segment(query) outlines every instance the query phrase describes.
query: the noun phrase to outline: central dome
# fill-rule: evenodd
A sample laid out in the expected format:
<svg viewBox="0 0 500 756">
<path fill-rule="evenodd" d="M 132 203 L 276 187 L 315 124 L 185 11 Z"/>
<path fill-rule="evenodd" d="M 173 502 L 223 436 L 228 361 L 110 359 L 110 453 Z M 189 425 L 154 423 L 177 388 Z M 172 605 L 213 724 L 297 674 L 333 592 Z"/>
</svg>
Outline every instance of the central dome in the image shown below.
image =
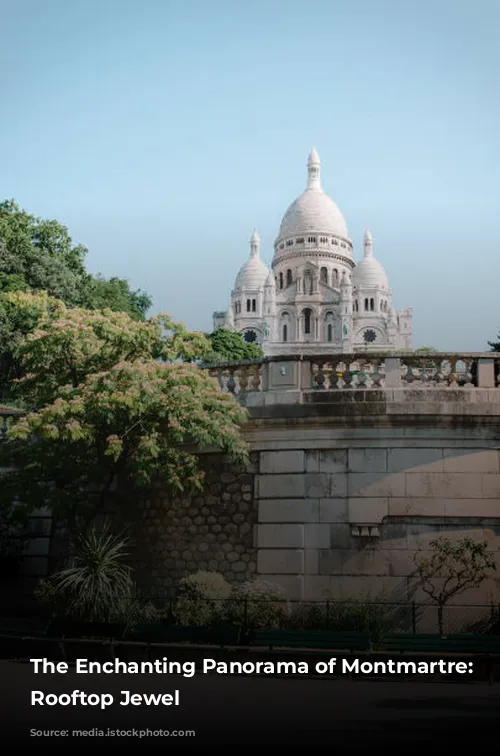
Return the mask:
<svg viewBox="0 0 500 756">
<path fill-rule="evenodd" d="M 336 235 L 348 239 L 348 231 L 345 218 L 335 203 L 322 189 L 320 183 L 320 160 L 314 148 L 308 160 L 308 185 L 306 191 L 293 202 L 284 215 L 280 228 L 279 237 L 307 234 L 312 232 Z"/>
</svg>

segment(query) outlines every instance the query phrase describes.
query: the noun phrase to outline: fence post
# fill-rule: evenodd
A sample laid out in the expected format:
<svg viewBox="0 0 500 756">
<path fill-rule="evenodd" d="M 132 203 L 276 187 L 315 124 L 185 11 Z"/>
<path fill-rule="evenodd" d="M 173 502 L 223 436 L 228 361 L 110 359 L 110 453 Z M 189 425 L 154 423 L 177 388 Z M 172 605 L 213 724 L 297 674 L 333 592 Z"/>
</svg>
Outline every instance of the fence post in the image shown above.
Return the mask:
<svg viewBox="0 0 500 756">
<path fill-rule="evenodd" d="M 416 634 L 417 621 L 416 620 L 416 604 L 414 600 L 412 603 L 412 630 L 413 634 Z"/>
</svg>

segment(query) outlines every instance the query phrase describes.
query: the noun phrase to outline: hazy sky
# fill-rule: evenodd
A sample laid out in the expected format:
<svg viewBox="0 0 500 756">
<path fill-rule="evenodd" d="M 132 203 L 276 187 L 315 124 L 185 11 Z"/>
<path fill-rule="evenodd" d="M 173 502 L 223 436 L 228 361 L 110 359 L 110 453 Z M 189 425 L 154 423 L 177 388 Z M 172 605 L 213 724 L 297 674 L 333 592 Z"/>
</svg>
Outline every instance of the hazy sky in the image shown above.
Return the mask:
<svg viewBox="0 0 500 756">
<path fill-rule="evenodd" d="M 396 307 L 414 307 L 414 346 L 432 345 L 444 350 L 483 350 L 500 328 L 499 288 L 500 260 L 500 0 L 310 0 L 306 1 L 128 0 L 0 0 L 1 35 L 0 132 L 0 198 L 15 198 L 23 208 L 39 216 L 56 218 L 67 225 L 74 239 L 89 247 L 89 270 L 128 278 L 133 287 L 147 290 L 154 297 L 154 311 L 167 311 L 193 329 L 210 329 L 213 309 L 225 309 L 236 273 L 247 257 L 253 227 L 261 233 L 263 258 L 269 265 L 282 214 L 305 187 L 307 154 L 315 144 L 322 162 L 323 186 L 343 211 L 360 260 L 364 228 L 372 229 L 375 253 L 388 273 Z"/>
</svg>

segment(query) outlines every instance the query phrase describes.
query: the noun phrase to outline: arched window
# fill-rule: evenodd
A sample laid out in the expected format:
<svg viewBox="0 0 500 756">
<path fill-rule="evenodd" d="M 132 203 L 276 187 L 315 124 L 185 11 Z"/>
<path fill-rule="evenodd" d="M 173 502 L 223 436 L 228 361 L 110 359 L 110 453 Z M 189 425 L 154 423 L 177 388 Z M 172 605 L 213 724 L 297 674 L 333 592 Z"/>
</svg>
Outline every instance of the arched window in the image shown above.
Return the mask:
<svg viewBox="0 0 500 756">
<path fill-rule="evenodd" d="M 322 267 L 320 271 L 320 278 L 321 282 L 327 284 L 328 282 L 328 271 L 326 267 Z"/>
<path fill-rule="evenodd" d="M 328 323 L 327 328 L 327 340 L 328 342 L 332 342 L 333 340 L 333 325 L 330 323 Z"/>
<path fill-rule="evenodd" d="M 247 312 L 250 312 L 251 310 L 251 300 L 247 298 L 246 307 Z"/>
<path fill-rule="evenodd" d="M 368 311 L 369 307 L 368 298 L 365 298 L 364 303 L 364 307 L 365 311 Z"/>
<path fill-rule="evenodd" d="M 374 311 L 375 308 L 374 303 L 374 299 L 372 298 L 370 298 L 370 311 Z"/>
<path fill-rule="evenodd" d="M 282 338 L 283 342 L 287 342 L 287 337 L 288 335 L 287 330 L 288 332 L 287 324 L 283 324 L 282 331 Z"/>
<path fill-rule="evenodd" d="M 279 285 L 280 289 L 283 289 L 283 274 L 284 273 L 280 272 L 279 277 Z"/>
<path fill-rule="evenodd" d="M 252 299 L 252 312 L 256 312 L 256 300 L 254 299 Z"/>
<path fill-rule="evenodd" d="M 289 268 L 286 272 L 286 280 L 287 286 L 290 286 L 293 282 L 292 272 Z"/>
<path fill-rule="evenodd" d="M 311 333 L 311 329 L 312 311 L 309 307 L 304 310 L 304 332 L 305 334 L 309 334 Z"/>
<path fill-rule="evenodd" d="M 332 285 L 334 286 L 338 285 L 338 280 L 339 278 L 338 271 L 339 270 L 335 269 L 333 271 L 333 278 Z"/>
</svg>

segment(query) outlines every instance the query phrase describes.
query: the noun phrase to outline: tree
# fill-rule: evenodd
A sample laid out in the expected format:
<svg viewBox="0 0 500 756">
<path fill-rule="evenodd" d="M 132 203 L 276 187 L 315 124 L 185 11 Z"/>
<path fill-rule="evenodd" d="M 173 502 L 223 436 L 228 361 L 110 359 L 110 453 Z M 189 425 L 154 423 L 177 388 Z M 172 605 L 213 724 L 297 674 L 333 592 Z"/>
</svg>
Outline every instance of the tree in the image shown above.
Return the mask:
<svg viewBox="0 0 500 756">
<path fill-rule="evenodd" d="M 492 352 L 500 352 L 500 333 L 497 337 L 499 341 L 495 342 L 489 342 L 488 340 L 488 345 L 491 349 Z"/>
<path fill-rule="evenodd" d="M 221 392 L 215 380 L 193 362 L 209 352 L 209 343 L 202 334 L 192 333 L 165 314 L 140 323 L 124 313 L 67 308 L 62 302 L 53 302 L 45 309 L 35 330 L 24 339 L 18 351 L 24 375 L 17 384 L 17 394 L 30 410 L 14 424 L 1 448 L 4 464 L 14 468 L 1 479 L 0 502 L 5 504 L 19 496 L 27 509 L 37 508 L 42 500 L 59 517 L 68 518 L 74 528 L 91 520 L 98 511 L 121 502 L 125 495 L 140 495 L 158 473 L 172 491 L 190 491 L 202 488 L 203 475 L 198 466 L 197 447 L 212 446 L 227 453 L 236 461 L 247 461 L 247 448 L 238 431 L 247 414 L 231 395 Z M 11 294 L 27 307 L 27 300 L 38 302 L 38 295 Z"/>
<path fill-rule="evenodd" d="M 444 608 L 451 598 L 462 593 L 467 589 L 479 586 L 487 576 L 489 571 L 497 570 L 492 551 L 488 551 L 486 542 L 476 542 L 468 536 L 454 542 L 444 536 L 430 542 L 431 552 L 430 556 L 423 556 L 421 549 L 415 556 L 415 561 L 424 592 L 437 604 L 439 631 L 442 635 L 444 631 L 443 614 Z"/>
<path fill-rule="evenodd" d="M 4 295 L 17 291 L 46 292 L 48 296 L 62 301 L 68 306 L 95 309 L 107 308 L 128 313 L 134 319 L 143 321 L 152 301 L 143 291 L 132 291 L 127 281 L 117 278 L 106 279 L 100 276 L 94 277 L 87 272 L 84 265 L 87 249 L 81 245 L 74 245 L 67 229 L 57 221 L 39 219 L 20 209 L 14 200 L 0 202 L 0 390 L 5 396 L 12 380 L 20 376 L 18 362 L 14 355 L 16 345 L 33 325 L 32 318 L 23 318 L 19 324 L 19 310 L 14 312 Z"/>
<path fill-rule="evenodd" d="M 241 334 L 225 328 L 218 328 L 210 334 L 208 336 L 213 352 L 209 357 L 211 362 L 224 361 L 234 361 L 258 359 L 263 357 L 263 352 L 260 346 L 256 344 L 246 342 Z"/>
</svg>

